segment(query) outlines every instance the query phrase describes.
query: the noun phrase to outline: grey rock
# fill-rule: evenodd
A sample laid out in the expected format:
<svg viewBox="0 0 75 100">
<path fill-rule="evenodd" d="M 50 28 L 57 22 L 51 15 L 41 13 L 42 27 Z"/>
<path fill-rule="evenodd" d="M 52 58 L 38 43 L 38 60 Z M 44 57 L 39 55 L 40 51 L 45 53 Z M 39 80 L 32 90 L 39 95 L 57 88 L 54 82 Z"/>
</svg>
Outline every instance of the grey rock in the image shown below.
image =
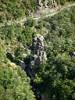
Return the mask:
<svg viewBox="0 0 75 100">
<path fill-rule="evenodd" d="M 44 37 L 42 35 L 38 34 L 37 34 L 33 36 L 32 42 L 32 46 L 33 50 L 32 48 L 32 53 L 34 57 L 35 66 L 38 65 L 39 65 L 45 61 L 47 60 L 45 49 L 44 42 Z"/>
</svg>

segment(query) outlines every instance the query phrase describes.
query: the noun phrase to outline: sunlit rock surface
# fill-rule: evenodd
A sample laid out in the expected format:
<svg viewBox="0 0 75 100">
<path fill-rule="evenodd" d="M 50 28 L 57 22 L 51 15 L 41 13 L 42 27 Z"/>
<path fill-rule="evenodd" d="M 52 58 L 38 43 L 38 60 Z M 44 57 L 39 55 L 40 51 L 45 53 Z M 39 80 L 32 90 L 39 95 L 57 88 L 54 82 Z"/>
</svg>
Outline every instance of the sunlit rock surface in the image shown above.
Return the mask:
<svg viewBox="0 0 75 100">
<path fill-rule="evenodd" d="M 34 61 L 35 65 L 38 65 L 46 61 L 47 59 L 45 49 L 44 41 L 44 37 L 42 35 L 38 34 L 34 35 L 33 34 L 32 45 L 32 53 L 34 57 Z"/>
</svg>

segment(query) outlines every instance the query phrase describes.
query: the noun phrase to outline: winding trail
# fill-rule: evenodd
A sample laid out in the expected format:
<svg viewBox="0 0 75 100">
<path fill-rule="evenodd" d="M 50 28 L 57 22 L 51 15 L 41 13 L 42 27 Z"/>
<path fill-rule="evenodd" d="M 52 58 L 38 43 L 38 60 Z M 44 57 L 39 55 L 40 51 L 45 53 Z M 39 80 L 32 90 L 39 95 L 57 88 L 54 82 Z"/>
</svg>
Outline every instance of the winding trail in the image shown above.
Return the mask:
<svg viewBox="0 0 75 100">
<path fill-rule="evenodd" d="M 75 5 L 74 1 L 73 3 L 71 3 L 62 7 L 58 9 L 56 9 L 51 12 L 49 11 L 49 13 L 44 15 L 40 15 L 36 14 L 38 15 L 29 16 L 28 18 L 32 18 L 33 20 L 37 21 L 41 19 L 48 18 L 46 17 L 51 17 L 55 15 L 68 8 L 75 6 Z M 11 20 L 4 23 L 0 23 L 0 27 L 2 27 L 8 25 L 9 26 L 15 24 L 19 24 L 23 25 L 24 23 L 27 19 L 25 16 L 24 18 L 23 18 L 19 20 Z M 48 12 L 48 11 L 44 11 L 47 12 Z"/>
<path fill-rule="evenodd" d="M 72 4 L 69 4 L 60 8 L 59 8 L 48 14 L 43 17 L 44 16 L 40 17 L 42 16 L 37 17 L 33 17 L 34 20 L 45 19 L 43 18 L 51 17 L 59 13 L 64 10 L 69 8 L 75 6 L 75 3 L 70 3 Z"/>
</svg>

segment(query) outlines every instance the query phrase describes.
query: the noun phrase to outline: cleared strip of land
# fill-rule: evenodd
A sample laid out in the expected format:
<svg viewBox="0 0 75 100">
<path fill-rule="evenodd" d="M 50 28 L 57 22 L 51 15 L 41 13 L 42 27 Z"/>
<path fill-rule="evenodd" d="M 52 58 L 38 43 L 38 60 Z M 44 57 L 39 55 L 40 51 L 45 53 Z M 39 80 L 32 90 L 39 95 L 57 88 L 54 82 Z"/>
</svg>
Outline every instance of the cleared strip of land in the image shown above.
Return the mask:
<svg viewBox="0 0 75 100">
<path fill-rule="evenodd" d="M 62 7 L 59 9 L 54 10 L 54 11 L 43 16 L 39 15 L 41 16 L 36 15 L 38 16 L 30 16 L 32 17 L 29 16 L 28 18 L 32 18 L 32 19 L 37 21 L 41 19 L 47 18 L 48 17 L 52 17 L 56 15 L 62 11 L 68 8 L 75 6 L 75 3 L 71 3 L 71 4 L 66 5 Z M 11 26 L 10 25 L 16 24 L 20 24 L 23 25 L 26 20 L 27 20 L 25 16 L 24 18 L 17 20 L 13 21 L 13 20 L 8 21 L 5 23 L 0 23 L 0 27 L 2 27 L 7 25 Z"/>
</svg>

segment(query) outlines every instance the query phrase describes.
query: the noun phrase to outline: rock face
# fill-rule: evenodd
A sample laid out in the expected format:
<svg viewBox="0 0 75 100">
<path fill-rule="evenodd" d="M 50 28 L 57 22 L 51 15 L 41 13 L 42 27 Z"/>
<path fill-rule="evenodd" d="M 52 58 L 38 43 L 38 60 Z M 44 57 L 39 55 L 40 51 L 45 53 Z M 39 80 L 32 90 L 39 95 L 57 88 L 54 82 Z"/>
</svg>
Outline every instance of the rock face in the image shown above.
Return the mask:
<svg viewBox="0 0 75 100">
<path fill-rule="evenodd" d="M 41 5 L 41 1 L 43 0 L 37 0 L 37 3 L 40 7 Z"/>
<path fill-rule="evenodd" d="M 26 71 L 28 76 L 29 76 L 33 81 L 36 73 L 37 73 L 37 69 L 40 68 L 40 64 L 41 64 L 45 63 L 47 59 L 45 49 L 44 41 L 44 37 L 42 35 L 38 34 L 34 35 L 33 33 L 32 39 L 32 43 L 30 51 L 31 49 L 31 55 L 27 56 L 29 57 L 24 58 L 25 67 L 25 71 Z"/>
<path fill-rule="evenodd" d="M 45 62 L 47 59 L 45 49 L 44 41 L 44 37 L 42 35 L 38 34 L 35 35 L 33 35 L 32 38 L 32 45 L 30 50 L 31 52 L 31 54 L 26 57 L 25 57 L 23 61 L 19 60 L 17 60 L 14 54 L 8 52 L 6 55 L 7 55 L 8 59 L 10 59 L 10 60 L 18 65 L 20 65 L 22 69 L 26 71 L 27 75 L 33 80 L 35 76 L 36 71 L 37 73 L 37 68 L 41 67 L 40 66 L 40 64 L 46 63 Z"/>
<path fill-rule="evenodd" d="M 37 4 L 41 7 L 43 6 L 47 7 L 48 0 L 37 0 Z"/>
<path fill-rule="evenodd" d="M 45 50 L 44 41 L 44 37 L 42 35 L 38 34 L 34 35 L 33 35 L 32 39 L 33 37 L 32 42 L 32 54 L 34 58 L 35 67 L 36 66 L 37 66 L 46 61 L 47 59 Z"/>
<path fill-rule="evenodd" d="M 56 1 L 54 0 L 37 0 L 37 2 L 38 6 L 43 7 L 41 6 L 48 7 L 48 4 L 51 4 L 53 6 L 51 7 L 56 7 L 57 5 Z"/>
</svg>

